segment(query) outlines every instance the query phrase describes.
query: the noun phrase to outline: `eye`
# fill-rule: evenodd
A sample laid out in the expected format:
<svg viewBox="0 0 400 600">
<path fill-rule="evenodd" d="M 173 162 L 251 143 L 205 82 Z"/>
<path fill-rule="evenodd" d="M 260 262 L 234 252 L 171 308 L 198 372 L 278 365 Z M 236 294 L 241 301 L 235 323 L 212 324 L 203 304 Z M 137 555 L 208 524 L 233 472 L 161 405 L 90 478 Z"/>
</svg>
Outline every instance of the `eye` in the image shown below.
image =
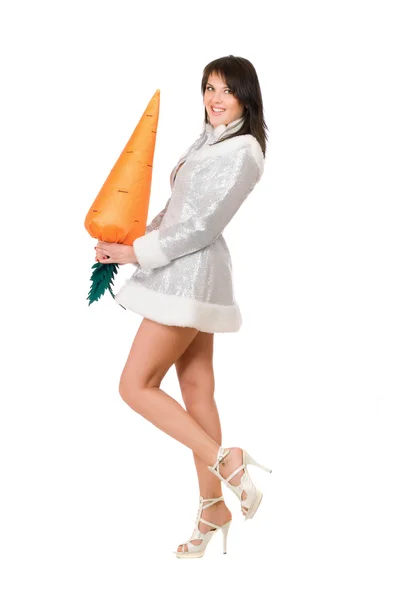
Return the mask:
<svg viewBox="0 0 400 600">
<path fill-rule="evenodd" d="M 209 85 L 210 86 L 206 86 L 206 87 L 207 92 L 210 88 L 213 89 L 213 87 Z M 229 91 L 227 92 L 232 93 L 230 89 L 226 89 L 225 91 Z"/>
</svg>

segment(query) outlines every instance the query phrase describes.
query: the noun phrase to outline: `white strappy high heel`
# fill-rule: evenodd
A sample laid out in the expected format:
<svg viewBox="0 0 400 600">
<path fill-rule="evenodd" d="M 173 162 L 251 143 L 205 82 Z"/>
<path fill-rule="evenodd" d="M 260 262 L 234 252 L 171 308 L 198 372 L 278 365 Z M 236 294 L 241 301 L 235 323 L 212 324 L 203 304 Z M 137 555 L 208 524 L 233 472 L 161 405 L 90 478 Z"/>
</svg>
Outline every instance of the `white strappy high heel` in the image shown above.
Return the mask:
<svg viewBox="0 0 400 600">
<path fill-rule="evenodd" d="M 272 474 L 272 470 L 262 465 L 253 458 L 244 450 L 242 450 L 243 458 L 243 464 L 232 472 L 226 479 L 219 473 L 219 466 L 225 457 L 229 454 L 230 450 L 226 450 L 221 446 L 218 451 L 217 460 L 213 466 L 208 466 L 208 469 L 218 477 L 228 488 L 232 490 L 239 499 L 241 503 L 241 507 L 246 509 L 245 520 L 253 518 L 262 500 L 263 494 L 253 483 L 247 470 L 247 465 L 252 464 Z M 243 469 L 245 473 L 242 475 L 240 484 L 235 486 L 229 483 L 234 476 Z M 248 495 L 243 501 L 242 496 L 243 491 Z"/>
<path fill-rule="evenodd" d="M 226 554 L 227 548 L 227 536 L 232 519 L 221 526 L 205 520 L 201 517 L 202 510 L 207 508 L 219 501 L 224 500 L 223 496 L 218 498 L 204 499 L 201 495 L 200 497 L 198 512 L 195 521 L 196 526 L 190 538 L 182 544 L 182 546 L 187 545 L 188 550 L 176 551 L 174 552 L 177 557 L 182 558 L 199 558 L 204 555 L 207 545 L 216 532 L 220 529 L 222 530 L 223 538 L 223 553 Z M 214 528 L 214 529 L 204 533 L 200 531 L 198 527 L 199 521 Z M 190 541 L 196 539 L 202 539 L 201 543 L 197 545 Z"/>
</svg>

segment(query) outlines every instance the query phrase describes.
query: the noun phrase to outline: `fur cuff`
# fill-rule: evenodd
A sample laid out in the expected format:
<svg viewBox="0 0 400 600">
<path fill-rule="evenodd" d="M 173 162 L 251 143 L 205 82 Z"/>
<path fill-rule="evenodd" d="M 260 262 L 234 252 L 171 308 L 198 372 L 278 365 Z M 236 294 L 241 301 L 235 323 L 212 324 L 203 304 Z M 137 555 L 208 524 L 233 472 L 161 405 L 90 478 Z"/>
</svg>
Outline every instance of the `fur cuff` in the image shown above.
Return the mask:
<svg viewBox="0 0 400 600">
<path fill-rule="evenodd" d="M 159 230 L 155 229 L 149 233 L 134 240 L 133 246 L 138 263 L 144 269 L 152 269 L 164 266 L 171 262 L 165 254 L 160 245 L 159 240 Z"/>
</svg>

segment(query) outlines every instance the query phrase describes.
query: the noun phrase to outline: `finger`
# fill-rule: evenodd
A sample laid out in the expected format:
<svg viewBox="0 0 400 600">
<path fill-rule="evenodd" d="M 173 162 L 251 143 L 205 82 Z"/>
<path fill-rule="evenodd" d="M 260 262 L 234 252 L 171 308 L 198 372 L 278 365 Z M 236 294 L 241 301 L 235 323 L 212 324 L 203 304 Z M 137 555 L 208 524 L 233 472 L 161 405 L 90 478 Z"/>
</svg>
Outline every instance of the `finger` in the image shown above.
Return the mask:
<svg viewBox="0 0 400 600">
<path fill-rule="evenodd" d="M 96 248 L 96 256 L 110 258 L 110 254 L 108 254 L 106 249 L 102 248 Z"/>
<path fill-rule="evenodd" d="M 100 242 L 96 245 L 101 249 L 106 250 L 110 250 L 113 245 L 112 243 L 102 242 Z"/>
<path fill-rule="evenodd" d="M 101 254 L 96 254 L 96 261 L 103 263 L 112 262 L 109 255 L 105 255 L 104 253 L 99 253 Z"/>
</svg>

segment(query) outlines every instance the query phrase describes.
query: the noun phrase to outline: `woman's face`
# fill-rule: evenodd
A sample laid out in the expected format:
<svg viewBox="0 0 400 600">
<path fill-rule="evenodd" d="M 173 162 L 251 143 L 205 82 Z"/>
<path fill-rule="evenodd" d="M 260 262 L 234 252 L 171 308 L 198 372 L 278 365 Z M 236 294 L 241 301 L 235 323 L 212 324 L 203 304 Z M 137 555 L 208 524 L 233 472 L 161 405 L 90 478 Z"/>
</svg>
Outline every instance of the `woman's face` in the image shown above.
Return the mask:
<svg viewBox="0 0 400 600">
<path fill-rule="evenodd" d="M 220 78 L 217 74 L 214 73 L 209 76 L 205 90 L 203 100 L 208 116 L 210 123 L 215 127 L 222 123 L 226 125 L 242 116 L 244 111 L 244 107 L 233 95 L 231 91 L 227 86 L 225 81 Z M 213 108 L 224 110 L 214 111 Z"/>
</svg>

